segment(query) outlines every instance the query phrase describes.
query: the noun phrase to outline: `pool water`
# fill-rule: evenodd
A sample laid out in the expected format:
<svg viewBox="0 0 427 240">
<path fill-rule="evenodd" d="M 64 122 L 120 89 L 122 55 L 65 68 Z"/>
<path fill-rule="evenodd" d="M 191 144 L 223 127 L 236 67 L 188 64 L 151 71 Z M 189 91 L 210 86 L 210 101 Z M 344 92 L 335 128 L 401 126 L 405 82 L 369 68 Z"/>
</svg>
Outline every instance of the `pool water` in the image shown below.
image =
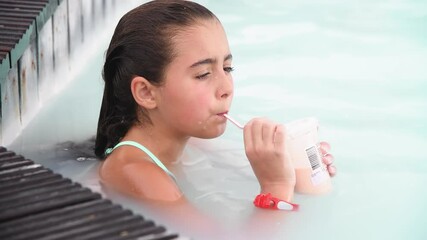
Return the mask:
<svg viewBox="0 0 427 240">
<path fill-rule="evenodd" d="M 414 0 L 408 1 L 292 1 L 206 0 L 200 2 L 217 14 L 226 29 L 233 55 L 235 94 L 230 115 L 243 123 L 259 115 L 284 123 L 301 118 L 315 116 L 320 122 L 320 138 L 331 143 L 339 174 L 333 180 L 333 190 L 330 194 L 315 196 L 297 194 L 294 201 L 300 204 L 300 211 L 296 213 L 264 211 L 252 208 L 252 201 L 258 190 L 258 185 L 244 153 L 241 130 L 230 124 L 222 137 L 212 140 L 193 139 L 173 169 L 185 194 L 193 204 L 225 229 L 217 239 L 426 239 L 427 193 L 427 158 L 424 152 L 427 146 L 427 30 L 427 2 Z M 102 92 L 101 70 L 104 52 L 110 39 L 106 38 L 96 44 L 96 51 L 85 59 L 87 67 L 79 70 L 74 79 L 42 109 L 21 135 L 9 148 L 45 165 L 108 196 L 145 215 L 164 221 L 147 207 L 107 191 L 97 180 L 96 169 L 99 163 L 91 157 L 91 138 L 95 133 Z M 191 237 L 192 226 L 180 227 L 176 219 L 164 224 Z M 208 239 L 210 235 L 203 236 L 199 239 Z"/>
</svg>

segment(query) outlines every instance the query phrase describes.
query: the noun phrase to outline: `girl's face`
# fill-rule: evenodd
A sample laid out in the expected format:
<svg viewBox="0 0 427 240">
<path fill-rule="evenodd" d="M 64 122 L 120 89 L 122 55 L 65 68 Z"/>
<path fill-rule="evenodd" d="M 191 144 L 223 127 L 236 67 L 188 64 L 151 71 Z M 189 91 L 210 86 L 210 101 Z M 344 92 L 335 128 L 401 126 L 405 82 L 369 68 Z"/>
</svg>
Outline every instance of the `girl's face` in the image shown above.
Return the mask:
<svg viewBox="0 0 427 240">
<path fill-rule="evenodd" d="M 218 20 L 201 20 L 192 26 L 180 31 L 172 40 L 175 52 L 175 57 L 166 69 L 164 85 L 159 88 L 157 114 L 158 118 L 153 123 L 163 124 L 164 128 L 181 136 L 190 136 L 202 138 L 211 138 L 219 136 L 225 131 L 226 119 L 221 114 L 229 111 L 233 94 L 233 82 L 231 74 L 232 68 L 232 57 L 225 32 Z"/>
</svg>

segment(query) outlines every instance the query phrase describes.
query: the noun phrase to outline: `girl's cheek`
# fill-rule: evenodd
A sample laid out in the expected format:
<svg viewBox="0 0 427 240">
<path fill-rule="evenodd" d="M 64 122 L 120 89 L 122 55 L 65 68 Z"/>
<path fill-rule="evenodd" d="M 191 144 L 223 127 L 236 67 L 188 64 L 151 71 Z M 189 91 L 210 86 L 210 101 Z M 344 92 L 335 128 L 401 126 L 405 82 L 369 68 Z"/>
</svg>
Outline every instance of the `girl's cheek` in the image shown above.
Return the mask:
<svg viewBox="0 0 427 240">
<path fill-rule="evenodd" d="M 191 106 L 190 104 L 185 112 L 186 116 L 186 120 L 190 120 L 193 124 L 197 124 L 201 125 L 202 124 L 206 121 L 210 114 L 210 108 L 209 103 L 205 98 L 201 97 L 200 98 L 191 102 Z"/>
<path fill-rule="evenodd" d="M 202 121 L 201 114 L 201 107 L 193 104 L 191 105 L 185 105 L 183 109 L 179 109 L 181 110 L 181 113 L 179 115 L 180 121 L 184 123 L 196 124 L 197 122 Z M 179 111 L 178 108 L 177 111 Z"/>
<path fill-rule="evenodd" d="M 200 108 L 209 109 L 210 107 L 211 101 L 208 94 L 199 94 L 195 100 L 194 103 L 195 104 Z"/>
</svg>

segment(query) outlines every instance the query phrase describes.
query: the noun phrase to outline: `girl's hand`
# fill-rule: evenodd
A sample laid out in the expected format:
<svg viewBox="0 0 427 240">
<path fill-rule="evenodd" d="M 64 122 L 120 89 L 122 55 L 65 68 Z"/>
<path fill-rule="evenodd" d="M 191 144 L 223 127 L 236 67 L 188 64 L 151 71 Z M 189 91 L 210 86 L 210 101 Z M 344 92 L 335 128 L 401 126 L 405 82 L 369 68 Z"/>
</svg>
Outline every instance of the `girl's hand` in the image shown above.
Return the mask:
<svg viewBox="0 0 427 240">
<path fill-rule="evenodd" d="M 335 157 L 331 154 L 329 152 L 331 148 L 329 143 L 325 142 L 320 142 L 319 145 L 320 152 L 322 156 L 323 163 L 327 166 L 327 170 L 328 170 L 330 176 L 332 177 L 336 175 L 336 168 L 333 164 L 334 158 Z"/>
<path fill-rule="evenodd" d="M 261 189 L 261 193 L 271 193 L 272 195 L 289 201 L 292 197 L 296 180 L 295 173 L 291 160 L 288 156 L 285 147 L 286 133 L 283 125 L 274 123 L 266 119 L 260 118 L 255 118 L 248 122 L 244 128 L 244 137 L 245 151 L 254 172 L 259 182 Z"/>
</svg>

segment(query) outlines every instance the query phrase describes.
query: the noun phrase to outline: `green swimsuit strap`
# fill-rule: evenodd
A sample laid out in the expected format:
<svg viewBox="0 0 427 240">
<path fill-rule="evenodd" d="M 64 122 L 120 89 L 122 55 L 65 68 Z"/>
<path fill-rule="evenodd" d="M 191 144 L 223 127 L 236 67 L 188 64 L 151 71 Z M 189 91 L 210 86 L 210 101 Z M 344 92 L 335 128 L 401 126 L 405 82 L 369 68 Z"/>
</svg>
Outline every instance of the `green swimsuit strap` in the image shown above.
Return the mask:
<svg viewBox="0 0 427 240">
<path fill-rule="evenodd" d="M 169 176 L 173 178 L 176 183 L 176 179 L 175 177 L 164 165 L 152 152 L 142 145 L 134 141 L 124 141 L 117 144 L 117 145 L 112 148 L 110 148 L 106 149 L 105 154 L 106 155 L 110 154 L 112 151 L 119 147 L 124 145 L 133 146 L 140 149 L 141 150 L 147 154 L 153 161 L 156 164 L 166 172 Z"/>
</svg>

